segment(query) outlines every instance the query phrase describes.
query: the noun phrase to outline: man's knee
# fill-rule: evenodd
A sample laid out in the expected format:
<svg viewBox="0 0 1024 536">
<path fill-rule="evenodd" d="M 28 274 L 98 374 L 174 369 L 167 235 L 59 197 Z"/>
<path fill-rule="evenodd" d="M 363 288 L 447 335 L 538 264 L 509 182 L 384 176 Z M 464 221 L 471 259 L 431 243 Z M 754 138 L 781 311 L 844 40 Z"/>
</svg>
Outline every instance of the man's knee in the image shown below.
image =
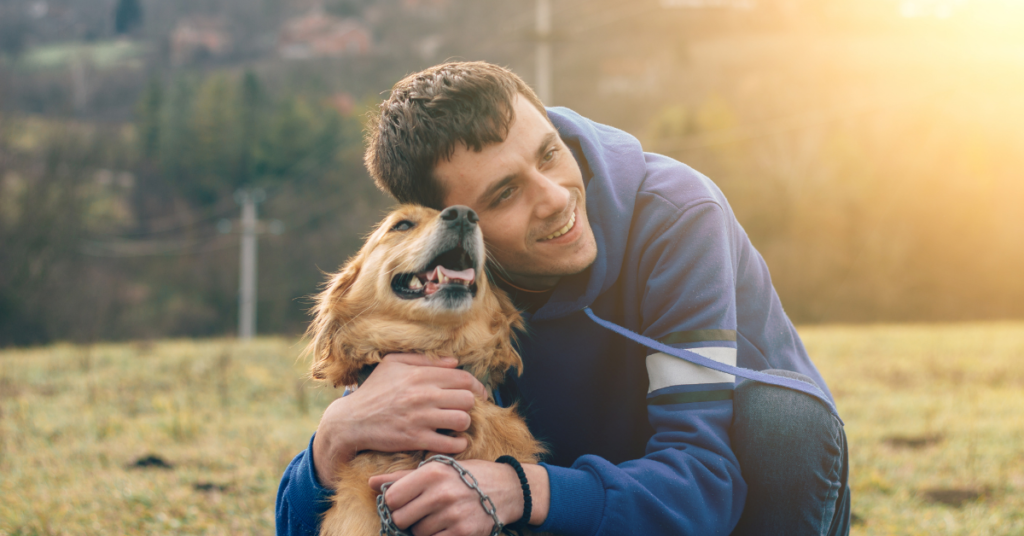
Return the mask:
<svg viewBox="0 0 1024 536">
<path fill-rule="evenodd" d="M 786 388 L 753 381 L 747 381 L 737 387 L 735 393 L 734 408 L 736 424 L 755 434 L 759 431 L 772 436 L 801 436 L 814 435 L 823 433 L 830 437 L 834 436 L 838 424 L 825 405 L 815 398 L 806 394 Z M 804 375 L 795 372 L 783 370 L 766 370 L 767 374 L 796 379 L 817 387 L 811 379 Z"/>
<path fill-rule="evenodd" d="M 749 381 L 736 387 L 731 445 L 739 460 L 748 488 L 747 504 L 735 534 L 828 534 L 831 526 L 838 522 L 840 528 L 848 515 L 838 507 L 837 500 L 845 498 L 842 492 L 846 478 L 845 442 L 841 423 L 822 402 L 812 396 L 786 388 Z M 772 370 L 767 373 L 796 379 L 814 385 L 807 376 L 787 371 Z"/>
</svg>

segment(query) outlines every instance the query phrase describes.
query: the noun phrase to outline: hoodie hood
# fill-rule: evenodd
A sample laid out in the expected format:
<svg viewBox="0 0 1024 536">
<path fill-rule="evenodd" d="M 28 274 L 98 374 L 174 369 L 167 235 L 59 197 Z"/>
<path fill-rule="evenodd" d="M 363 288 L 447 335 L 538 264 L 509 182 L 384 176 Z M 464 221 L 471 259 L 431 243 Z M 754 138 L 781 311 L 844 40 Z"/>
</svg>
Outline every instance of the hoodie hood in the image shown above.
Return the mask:
<svg viewBox="0 0 1024 536">
<path fill-rule="evenodd" d="M 591 305 L 597 297 L 612 287 L 619 276 L 625 254 L 637 193 L 646 176 L 646 162 L 640 142 L 633 136 L 620 130 L 591 121 L 564 107 L 547 108 L 548 116 L 563 139 L 572 150 L 582 170 L 586 186 L 586 208 L 597 246 L 597 257 L 591 267 L 579 274 L 562 278 L 548 302 L 531 316 L 531 322 L 562 317 Z"/>
</svg>

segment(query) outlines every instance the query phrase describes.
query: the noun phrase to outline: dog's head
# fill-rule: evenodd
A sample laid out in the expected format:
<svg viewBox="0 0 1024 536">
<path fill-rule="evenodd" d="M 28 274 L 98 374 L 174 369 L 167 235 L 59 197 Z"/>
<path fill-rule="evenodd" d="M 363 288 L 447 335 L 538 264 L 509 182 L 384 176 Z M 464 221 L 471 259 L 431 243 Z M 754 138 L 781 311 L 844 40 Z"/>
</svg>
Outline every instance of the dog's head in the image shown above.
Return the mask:
<svg viewBox="0 0 1024 536">
<path fill-rule="evenodd" d="M 454 206 L 441 211 L 414 205 L 402 205 L 393 211 L 380 223 L 359 252 L 338 273 L 333 275 L 318 298 L 314 320 L 309 329 L 311 340 L 308 350 L 313 355 L 312 376 L 339 385 L 354 385 L 362 368 L 380 361 L 382 356 L 391 352 L 417 352 L 435 356 L 451 355 L 460 359 L 461 366 L 494 387 L 510 367 L 521 368 L 521 360 L 512 346 L 513 329 L 522 325 L 518 312 L 504 293 L 489 283 L 484 268 L 486 257 L 483 239 L 475 213 L 467 207 Z"/>
</svg>

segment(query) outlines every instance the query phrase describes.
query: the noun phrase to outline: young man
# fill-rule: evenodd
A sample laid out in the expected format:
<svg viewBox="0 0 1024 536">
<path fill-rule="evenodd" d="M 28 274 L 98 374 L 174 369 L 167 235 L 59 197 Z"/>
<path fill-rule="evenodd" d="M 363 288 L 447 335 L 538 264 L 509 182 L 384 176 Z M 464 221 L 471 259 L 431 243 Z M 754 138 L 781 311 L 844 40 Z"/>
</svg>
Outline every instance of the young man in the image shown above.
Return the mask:
<svg viewBox="0 0 1024 536">
<path fill-rule="evenodd" d="M 711 181 L 676 160 L 645 152 L 630 134 L 592 122 L 564 108 L 545 109 L 527 85 L 509 71 L 486 63 L 451 63 L 432 68 L 399 82 L 382 108 L 368 145 L 366 163 L 378 185 L 398 199 L 440 208 L 458 203 L 476 210 L 488 247 L 493 273 L 525 313 L 529 330 L 519 345 L 526 370 L 521 378 L 510 378 L 499 395 L 505 403 L 517 398 L 533 433 L 551 447 L 548 463 L 523 466 L 532 492 L 531 524 L 536 531 L 570 535 L 801 534 L 846 535 L 850 527 L 845 437 L 841 424 L 817 399 L 797 392 L 737 379 L 643 347 L 598 326 L 580 311 L 588 305 L 598 316 L 662 342 L 720 362 L 796 378 L 816 386 L 829 398 L 827 387 L 807 355 L 772 286 L 766 266 L 735 219 L 723 195 Z M 319 515 L 327 509 L 334 469 L 362 450 L 461 452 L 466 442 L 437 433 L 468 408 L 466 391 L 483 398 L 483 386 L 447 361 L 431 362 L 421 355 L 389 355 L 354 394 L 336 400 L 326 411 L 310 445 L 286 470 L 278 495 L 278 531 L 282 534 L 315 534 Z M 472 491 L 445 465 L 429 464 L 415 471 L 373 477 L 373 487 L 392 481 L 386 497 L 396 524 L 416 535 L 468 536 L 490 534 L 493 523 Z M 525 500 L 513 468 L 487 459 L 463 462 L 494 502 L 503 524 L 522 518 Z"/>
</svg>

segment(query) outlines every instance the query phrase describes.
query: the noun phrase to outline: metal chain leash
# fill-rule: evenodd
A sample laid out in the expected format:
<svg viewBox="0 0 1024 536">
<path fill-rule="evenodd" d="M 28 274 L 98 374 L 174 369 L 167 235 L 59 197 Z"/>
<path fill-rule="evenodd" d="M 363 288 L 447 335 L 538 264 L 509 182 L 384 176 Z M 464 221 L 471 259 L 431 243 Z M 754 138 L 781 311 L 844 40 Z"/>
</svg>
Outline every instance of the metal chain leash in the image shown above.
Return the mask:
<svg viewBox="0 0 1024 536">
<path fill-rule="evenodd" d="M 434 455 L 420 463 L 419 467 L 431 462 L 441 463 L 449 466 L 456 470 L 464 484 L 478 494 L 480 503 L 485 512 L 492 517 L 494 524 L 489 536 L 499 536 L 504 528 L 498 517 L 494 503 L 490 498 L 480 490 L 478 480 L 454 459 L 448 456 L 440 455 Z M 392 519 L 390 510 L 385 501 L 385 493 L 392 483 L 390 482 L 381 486 L 381 493 L 377 498 L 377 509 L 381 522 L 380 536 L 412 536 L 397 527 Z"/>
</svg>

